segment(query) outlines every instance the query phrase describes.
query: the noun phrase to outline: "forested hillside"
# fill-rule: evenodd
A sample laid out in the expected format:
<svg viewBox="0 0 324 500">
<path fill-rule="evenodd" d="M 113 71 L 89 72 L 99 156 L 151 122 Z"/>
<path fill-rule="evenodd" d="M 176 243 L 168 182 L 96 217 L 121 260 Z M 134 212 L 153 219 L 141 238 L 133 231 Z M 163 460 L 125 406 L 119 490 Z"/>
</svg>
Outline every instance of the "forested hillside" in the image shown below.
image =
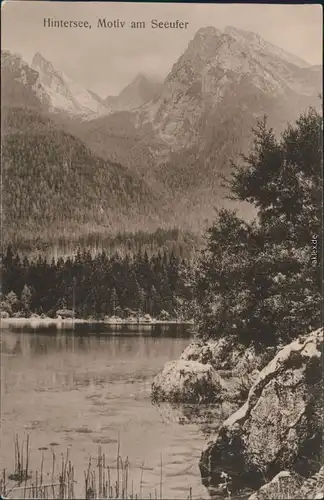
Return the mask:
<svg viewBox="0 0 324 500">
<path fill-rule="evenodd" d="M 86 234 L 76 235 L 73 240 L 70 234 L 54 236 L 52 240 L 39 239 L 36 241 L 32 239 L 26 239 L 15 244 L 11 243 L 13 250 L 18 252 L 22 257 L 27 255 L 32 259 L 37 258 L 39 254 L 43 255 L 47 260 L 57 259 L 61 257 L 75 256 L 80 248 L 90 252 L 93 256 L 103 251 L 110 255 L 117 253 L 123 257 L 128 254 L 133 256 L 139 253 L 147 252 L 149 257 L 160 251 L 169 253 L 173 252 L 175 256 L 191 260 L 195 255 L 201 244 L 202 238 L 195 234 L 178 229 L 160 229 L 150 232 L 142 231 L 111 233 L 105 227 L 100 230 L 96 230 L 90 231 Z"/>
<path fill-rule="evenodd" d="M 105 228 L 111 233 L 136 230 L 143 227 L 143 222 L 150 230 L 150 223 L 157 224 L 160 216 L 157 211 L 158 200 L 143 180 L 120 165 L 102 159 L 96 156 L 78 139 L 62 130 L 47 117 L 36 110 L 10 107 L 4 111 L 2 159 L 3 157 L 3 239 L 15 242 L 37 236 L 42 239 L 52 239 L 68 234 L 72 238 L 82 234 Z"/>
</svg>

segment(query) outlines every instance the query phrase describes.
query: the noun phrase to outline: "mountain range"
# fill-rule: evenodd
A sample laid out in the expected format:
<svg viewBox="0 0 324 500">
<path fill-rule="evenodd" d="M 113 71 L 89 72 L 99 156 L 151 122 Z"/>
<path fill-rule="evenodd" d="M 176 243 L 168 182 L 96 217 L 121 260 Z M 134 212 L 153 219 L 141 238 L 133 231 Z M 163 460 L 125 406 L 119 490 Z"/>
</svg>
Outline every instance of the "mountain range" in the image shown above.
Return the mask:
<svg viewBox="0 0 324 500">
<path fill-rule="evenodd" d="M 313 66 L 265 41 L 258 35 L 229 27 L 222 31 L 210 26 L 198 31 L 162 83 L 140 74 L 117 96 L 102 98 L 66 76 L 37 52 L 30 67 L 18 56 L 6 51 L 1 53 L 4 166 L 4 213 L 11 230 L 10 237 L 33 229 L 41 238 L 51 224 L 56 226 L 56 235 L 78 225 L 78 231 L 90 231 L 94 227 L 115 232 L 132 228 L 151 230 L 158 227 L 179 227 L 197 232 L 213 218 L 215 206 L 233 206 L 226 200 L 220 177 L 229 174 L 233 162 L 250 147 L 253 128 L 259 116 L 268 115 L 268 122 L 279 134 L 289 121 L 293 121 L 311 105 L 320 107 L 322 66 Z M 19 201 L 20 195 L 8 196 L 6 187 L 14 190 L 16 185 L 23 189 L 24 209 Z M 249 205 L 237 205 L 240 212 L 248 218 L 255 214 Z M 43 186 L 47 196 L 43 199 L 41 190 L 33 189 L 34 183 Z M 40 151 L 42 160 L 33 160 L 31 152 Z M 63 198 L 76 204 L 73 209 L 68 210 Z M 56 185 L 56 198 L 51 191 Z M 47 218 L 40 218 L 41 213 L 48 214 Z M 31 184 L 25 186 L 27 178 Z"/>
<path fill-rule="evenodd" d="M 50 107 L 52 112 L 63 112 L 71 116 L 75 116 L 85 120 L 89 120 L 118 111 L 129 110 L 135 109 L 145 104 L 153 99 L 159 92 L 162 86 L 161 82 L 157 80 L 140 73 L 117 96 L 107 96 L 104 100 L 94 92 L 84 87 L 70 78 L 61 71 L 58 70 L 38 52 L 34 57 L 31 66 L 39 75 L 38 80 L 47 95 L 50 102 Z"/>
</svg>

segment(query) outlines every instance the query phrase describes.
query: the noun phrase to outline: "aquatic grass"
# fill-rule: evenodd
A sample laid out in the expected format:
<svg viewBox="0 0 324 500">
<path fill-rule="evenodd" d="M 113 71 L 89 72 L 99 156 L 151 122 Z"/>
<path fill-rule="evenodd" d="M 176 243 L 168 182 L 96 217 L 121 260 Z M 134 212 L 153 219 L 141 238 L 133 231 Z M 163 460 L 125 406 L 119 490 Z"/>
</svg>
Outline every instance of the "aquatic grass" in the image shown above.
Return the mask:
<svg viewBox="0 0 324 500">
<path fill-rule="evenodd" d="M 30 441 L 28 435 L 24 448 L 24 441 L 21 445 L 16 435 L 14 440 L 15 460 L 15 471 L 8 475 L 6 469 L 3 469 L 0 478 L 0 497 L 5 498 L 14 498 L 44 500 L 72 500 L 76 498 L 75 491 L 75 469 L 69 456 L 69 450 L 58 459 L 52 448 L 50 472 L 45 472 L 44 450 L 41 449 L 40 466 L 33 471 L 29 469 L 30 453 Z M 113 465 L 108 465 L 105 454 L 99 445 L 96 458 L 89 457 L 88 463 L 84 473 L 84 500 L 100 499 L 119 500 L 141 500 L 145 498 L 143 493 L 145 462 L 141 462 L 139 493 L 134 492 L 134 483 L 131 477 L 131 465 L 128 457 L 122 458 L 120 450 L 120 440 L 118 435 L 116 458 Z M 160 476 L 159 487 L 154 489 L 147 498 L 151 500 L 163 500 L 163 462 L 161 453 L 160 458 Z M 188 494 L 184 494 L 184 500 L 192 500 L 192 488 L 188 487 Z M 45 480 L 49 475 L 49 481 Z"/>
<path fill-rule="evenodd" d="M 7 495 L 7 485 L 6 474 L 6 470 L 4 469 L 3 468 L 0 480 L 0 496 L 5 498 Z"/>
<path fill-rule="evenodd" d="M 116 480 L 112 482 L 111 475 L 111 468 L 106 463 L 106 457 L 102 450 L 101 446 L 98 447 L 97 464 L 98 471 L 93 470 L 91 457 L 89 460 L 87 469 L 84 473 L 85 481 L 85 496 L 86 500 L 89 500 L 93 498 L 108 499 L 130 499 L 134 498 L 133 487 L 133 481 L 131 493 L 128 491 L 129 483 L 130 462 L 127 456 L 124 460 L 120 454 L 120 443 L 118 442 L 116 461 Z"/>
<path fill-rule="evenodd" d="M 14 492 L 14 498 L 35 499 L 39 500 L 48 499 L 75 499 L 74 488 L 75 481 L 74 478 L 74 468 L 69 458 L 67 449 L 66 458 L 62 455 L 60 470 L 58 476 L 55 472 L 56 457 L 54 451 L 52 454 L 52 465 L 51 480 L 48 484 L 44 482 L 44 452 L 42 449 L 40 468 L 35 470 L 34 475 L 28 468 L 28 459 L 26 462 L 26 469 L 22 468 L 23 460 L 23 455 L 19 446 L 17 447 L 18 440 L 16 436 L 15 441 L 15 472 L 7 476 L 5 468 L 3 469 L 0 484 L 0 496 L 10 498 L 10 494 Z M 28 437 L 26 448 L 30 451 Z M 22 470 L 23 474 L 18 473 Z M 30 457 L 28 452 L 27 457 Z"/>
<path fill-rule="evenodd" d="M 26 482 L 31 477 L 28 473 L 28 469 L 30 454 L 29 439 L 29 435 L 27 435 L 25 450 L 26 457 L 24 462 L 24 440 L 21 445 L 19 441 L 18 435 L 16 435 L 14 441 L 14 449 L 15 465 L 15 469 L 13 473 L 9 474 L 8 479 L 15 481 L 20 484 L 25 481 Z"/>
</svg>

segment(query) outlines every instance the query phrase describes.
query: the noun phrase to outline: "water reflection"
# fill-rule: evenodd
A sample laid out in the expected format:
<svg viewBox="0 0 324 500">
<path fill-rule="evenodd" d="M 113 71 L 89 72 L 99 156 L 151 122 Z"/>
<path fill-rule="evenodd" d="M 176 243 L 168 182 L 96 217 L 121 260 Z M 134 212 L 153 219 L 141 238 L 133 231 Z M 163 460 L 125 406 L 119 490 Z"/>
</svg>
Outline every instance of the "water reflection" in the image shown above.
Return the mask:
<svg viewBox="0 0 324 500">
<path fill-rule="evenodd" d="M 152 405 L 150 399 L 150 388 L 153 377 L 169 360 L 176 359 L 187 345 L 191 327 L 176 325 L 164 327 L 156 325 L 148 330 L 115 329 L 110 325 L 96 329 L 88 325 L 75 325 L 75 329 L 70 331 L 47 328 L 37 330 L 25 327 L 2 330 L 2 389 L 2 450 L 0 458 L 0 467 L 13 468 L 13 435 L 29 436 L 32 444 L 31 467 L 39 467 L 39 453 L 44 453 L 45 466 L 50 463 L 53 442 L 58 454 L 63 453 L 70 448 L 80 490 L 79 495 L 83 494 L 83 476 L 89 456 L 96 457 L 98 444 L 102 445 L 108 463 L 113 463 L 116 458 L 116 445 L 119 435 L 122 455 L 130 460 L 135 492 L 139 489 L 143 460 L 145 461 L 144 494 L 148 497 L 160 483 L 160 458 L 162 453 L 164 468 L 163 491 L 166 498 L 187 498 L 189 485 L 193 490 L 193 498 L 206 498 L 206 491 L 201 483 L 198 461 L 206 439 L 198 425 L 179 419 L 164 418 L 160 409 Z"/>
<path fill-rule="evenodd" d="M 190 338 L 193 331 L 193 326 L 189 324 L 154 324 L 146 325 L 132 324 L 126 325 L 120 324 L 114 325 L 99 323 L 78 323 L 69 322 L 60 324 L 50 323 L 46 325 L 33 326 L 30 324 L 20 323 L 14 323 L 1 330 L 8 331 L 15 333 L 37 333 L 41 332 L 42 335 L 49 334 L 47 335 L 59 334 L 63 335 L 72 334 L 77 337 L 85 335 L 106 336 L 112 336 L 116 335 L 125 336 L 132 336 L 136 335 L 154 337 L 179 338 Z"/>
</svg>

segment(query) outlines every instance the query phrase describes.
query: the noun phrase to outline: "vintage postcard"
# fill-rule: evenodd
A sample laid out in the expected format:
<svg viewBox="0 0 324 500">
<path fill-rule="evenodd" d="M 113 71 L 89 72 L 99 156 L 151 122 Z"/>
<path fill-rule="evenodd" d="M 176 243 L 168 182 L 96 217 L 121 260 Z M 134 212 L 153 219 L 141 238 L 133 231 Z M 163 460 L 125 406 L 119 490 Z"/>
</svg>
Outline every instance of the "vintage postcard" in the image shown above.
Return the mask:
<svg viewBox="0 0 324 500">
<path fill-rule="evenodd" d="M 323 448 L 322 299 L 322 11 L 319 4 L 298 5 L 107 2 L 6 1 L 1 6 L 1 103 L 2 187 L 1 238 L 1 421 L 0 498 L 72 499 L 245 500 L 324 498 Z"/>
</svg>

